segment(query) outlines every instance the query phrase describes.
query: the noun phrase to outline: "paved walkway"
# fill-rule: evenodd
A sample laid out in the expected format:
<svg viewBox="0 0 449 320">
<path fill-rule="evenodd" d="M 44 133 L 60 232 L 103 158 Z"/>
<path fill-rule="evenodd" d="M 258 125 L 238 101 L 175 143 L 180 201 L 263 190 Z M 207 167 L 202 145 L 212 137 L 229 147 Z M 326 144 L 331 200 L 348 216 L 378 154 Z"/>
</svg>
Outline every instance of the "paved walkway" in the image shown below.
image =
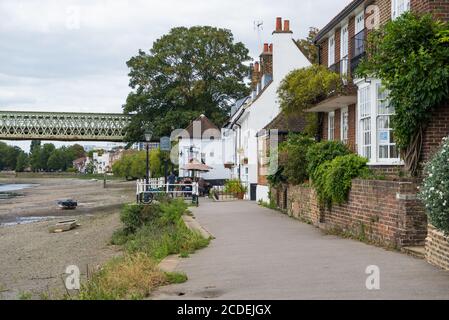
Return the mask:
<svg viewBox="0 0 449 320">
<path fill-rule="evenodd" d="M 202 299 L 206 298 L 229 299 L 449 299 L 449 273 L 430 265 L 423 260 L 369 245 L 356 241 L 323 234 L 319 229 L 300 222 L 278 212 L 261 207 L 254 203 L 245 201 L 216 203 L 203 200 L 199 208 L 192 209 L 197 221 L 215 236 L 210 246 L 181 261 L 176 270 L 187 273 L 189 280 L 185 283 L 161 288 L 156 294 L 156 299 Z M 380 269 L 380 290 L 367 290 L 365 284 L 367 276 L 364 271 L 368 265 L 377 265 Z"/>
</svg>

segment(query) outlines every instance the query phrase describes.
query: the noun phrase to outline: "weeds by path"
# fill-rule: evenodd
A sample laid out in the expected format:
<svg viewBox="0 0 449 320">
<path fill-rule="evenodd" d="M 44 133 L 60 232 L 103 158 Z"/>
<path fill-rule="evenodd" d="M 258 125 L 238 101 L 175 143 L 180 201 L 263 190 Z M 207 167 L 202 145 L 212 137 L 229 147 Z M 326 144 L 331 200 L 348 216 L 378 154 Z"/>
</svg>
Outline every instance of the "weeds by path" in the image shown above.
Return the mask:
<svg viewBox="0 0 449 320">
<path fill-rule="evenodd" d="M 157 264 L 168 255 L 175 254 L 186 256 L 198 249 L 206 247 L 211 239 L 205 239 L 198 233 L 192 231 L 186 227 L 181 216 L 187 211 L 187 205 L 181 200 L 166 200 L 162 202 L 149 205 L 129 205 L 124 208 L 121 214 L 121 219 L 124 224 L 124 228 L 115 232 L 111 242 L 116 245 L 122 245 L 125 251 L 125 255 L 114 259 L 104 265 L 102 269 L 96 273 L 83 285 L 77 298 L 90 300 L 105 299 L 141 299 L 149 296 L 154 289 L 162 285 L 173 283 L 180 283 L 187 280 L 187 276 L 179 273 L 165 273 L 158 269 Z"/>
</svg>

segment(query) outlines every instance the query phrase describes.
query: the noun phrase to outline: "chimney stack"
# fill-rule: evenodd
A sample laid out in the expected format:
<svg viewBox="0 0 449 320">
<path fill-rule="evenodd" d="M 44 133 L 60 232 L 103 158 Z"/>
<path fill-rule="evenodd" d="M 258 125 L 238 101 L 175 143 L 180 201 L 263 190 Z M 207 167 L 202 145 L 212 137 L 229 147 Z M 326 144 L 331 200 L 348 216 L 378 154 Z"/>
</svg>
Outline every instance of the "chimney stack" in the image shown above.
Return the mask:
<svg viewBox="0 0 449 320">
<path fill-rule="evenodd" d="M 289 20 L 284 20 L 284 29 L 283 31 L 285 32 L 289 32 L 290 30 L 290 25 Z"/>
<path fill-rule="evenodd" d="M 263 53 L 268 52 L 269 52 L 269 47 L 268 43 L 264 43 L 264 46 Z"/>
<path fill-rule="evenodd" d="M 258 84 L 261 78 L 261 75 L 259 62 L 254 62 L 256 63 L 252 66 L 251 73 L 251 89 L 254 90 L 257 88 L 257 84 Z"/>
<path fill-rule="evenodd" d="M 277 17 L 276 20 L 276 27 L 275 31 L 278 32 L 282 32 L 282 19 L 281 17 Z"/>
</svg>

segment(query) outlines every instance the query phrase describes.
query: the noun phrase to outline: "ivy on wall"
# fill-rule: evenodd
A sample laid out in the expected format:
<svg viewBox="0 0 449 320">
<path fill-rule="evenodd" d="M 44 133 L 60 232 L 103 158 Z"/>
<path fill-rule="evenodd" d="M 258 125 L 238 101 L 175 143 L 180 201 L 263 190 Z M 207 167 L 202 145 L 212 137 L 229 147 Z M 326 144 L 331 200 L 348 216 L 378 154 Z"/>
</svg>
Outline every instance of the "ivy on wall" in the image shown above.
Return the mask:
<svg viewBox="0 0 449 320">
<path fill-rule="evenodd" d="M 405 13 L 397 19 L 386 24 L 378 30 L 372 30 L 368 36 L 367 53 L 367 58 L 362 61 L 357 70 L 358 77 L 373 77 L 380 78 L 389 94 L 390 105 L 396 110 L 391 123 L 397 145 L 400 149 L 408 171 L 413 175 L 417 175 L 421 151 L 423 133 L 430 118 L 433 109 L 449 96 L 449 24 L 435 20 L 430 14 L 424 15 L 419 15 L 412 13 Z"/>
</svg>

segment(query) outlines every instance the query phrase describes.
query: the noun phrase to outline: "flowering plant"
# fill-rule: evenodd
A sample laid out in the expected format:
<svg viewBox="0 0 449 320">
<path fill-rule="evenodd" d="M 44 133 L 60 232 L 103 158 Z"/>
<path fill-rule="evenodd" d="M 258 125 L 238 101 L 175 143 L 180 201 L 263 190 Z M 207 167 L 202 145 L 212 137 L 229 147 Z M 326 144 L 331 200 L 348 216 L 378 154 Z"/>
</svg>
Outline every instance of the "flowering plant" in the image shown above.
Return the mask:
<svg viewBox="0 0 449 320">
<path fill-rule="evenodd" d="M 430 223 L 438 229 L 439 229 L 449 236 L 449 137 L 443 139 L 441 147 L 438 151 L 428 163 L 425 168 L 425 177 L 419 193 L 419 197 L 425 205 L 426 210 Z"/>
</svg>

